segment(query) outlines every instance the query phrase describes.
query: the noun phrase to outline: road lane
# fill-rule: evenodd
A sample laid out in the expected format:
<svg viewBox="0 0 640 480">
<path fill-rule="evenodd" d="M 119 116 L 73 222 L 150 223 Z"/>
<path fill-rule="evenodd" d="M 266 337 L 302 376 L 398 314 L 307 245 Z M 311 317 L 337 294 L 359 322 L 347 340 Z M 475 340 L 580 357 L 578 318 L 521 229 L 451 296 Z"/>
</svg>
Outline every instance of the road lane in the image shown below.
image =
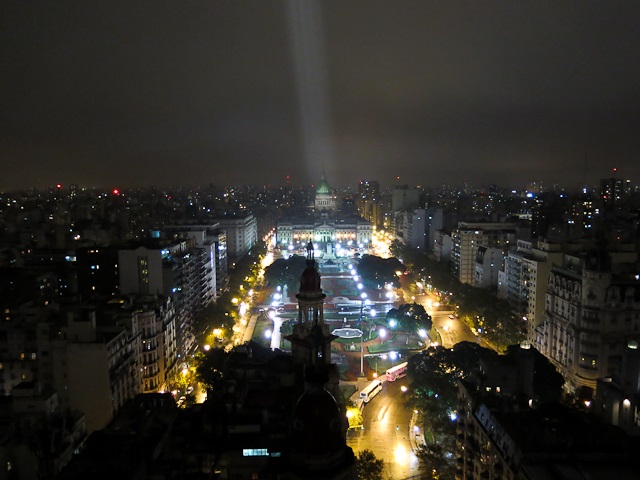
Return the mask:
<svg viewBox="0 0 640 480">
<path fill-rule="evenodd" d="M 364 430 L 349 430 L 346 441 L 356 454 L 363 450 L 368 449 L 385 462 L 384 473 L 384 478 L 400 479 L 414 476 L 420 473 L 418 461 L 412 450 L 410 439 L 410 428 L 412 411 L 404 405 L 401 386 L 409 383 L 400 379 L 394 382 L 384 382 L 382 391 L 366 405 L 363 412 Z"/>
</svg>

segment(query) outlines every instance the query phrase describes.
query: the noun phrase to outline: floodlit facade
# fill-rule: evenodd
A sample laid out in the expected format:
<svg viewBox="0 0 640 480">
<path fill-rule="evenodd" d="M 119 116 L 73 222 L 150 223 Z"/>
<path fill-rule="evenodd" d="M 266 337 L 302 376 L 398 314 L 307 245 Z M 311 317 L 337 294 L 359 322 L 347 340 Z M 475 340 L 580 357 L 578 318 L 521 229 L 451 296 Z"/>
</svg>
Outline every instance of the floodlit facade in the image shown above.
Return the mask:
<svg viewBox="0 0 640 480">
<path fill-rule="evenodd" d="M 478 246 L 508 248 L 516 243 L 516 225 L 508 223 L 479 223 L 459 222 L 457 227 L 452 233 L 451 267 L 453 276 L 461 282 L 473 285 L 475 281 L 475 269 Z"/>
<path fill-rule="evenodd" d="M 624 367 L 630 355 L 637 355 L 636 350 L 630 347 L 640 340 L 640 281 L 633 264 L 612 264 L 612 256 L 605 249 L 593 249 L 583 256 L 566 255 L 562 266 L 554 266 L 551 271 L 546 291 L 545 308 L 542 324 L 535 328 L 535 346 L 552 361 L 565 378 L 570 390 L 583 386 L 595 389 L 597 379 L 602 378 L 624 378 Z M 633 400 L 633 408 L 637 408 L 637 400 Z"/>
<path fill-rule="evenodd" d="M 382 226 L 384 223 L 384 216 L 385 210 L 380 191 L 379 181 L 360 181 L 358 188 L 358 195 L 357 202 L 358 214 L 363 218 L 377 226 Z"/>
<path fill-rule="evenodd" d="M 423 209 L 417 209 L 413 210 L 406 210 L 395 212 L 394 216 L 395 236 L 406 245 L 417 250 L 424 251 L 427 237 L 426 230 L 426 211 Z"/>
<path fill-rule="evenodd" d="M 327 201 L 330 190 L 324 176 L 316 190 L 315 215 L 298 218 L 285 218 L 278 222 L 276 233 L 277 246 L 285 250 L 304 249 L 309 241 L 319 245 L 321 250 L 326 250 L 327 246 L 331 249 L 339 249 L 364 248 L 369 246 L 372 238 L 373 224 L 359 216 L 341 214 L 328 203 L 319 205 L 317 200 L 319 196 Z"/>
<path fill-rule="evenodd" d="M 544 321 L 542 317 L 545 307 L 545 297 L 547 284 L 551 267 L 555 264 L 560 264 L 563 258 L 562 245 L 543 241 L 539 241 L 535 243 L 523 240 L 517 240 L 517 250 L 509 251 L 505 258 L 504 275 L 499 287 L 499 295 L 508 301 L 516 314 L 521 317 L 527 322 L 529 339 L 532 343 L 534 341 L 533 330 Z"/>
<path fill-rule="evenodd" d="M 321 180 L 316 188 L 316 192 L 314 201 L 314 205 L 316 212 L 335 212 L 338 206 L 336 197 L 326 180 L 324 173 L 323 172 Z"/>
<path fill-rule="evenodd" d="M 257 221 L 253 214 L 247 214 L 243 216 L 224 218 L 214 219 L 226 233 L 228 256 L 234 259 L 240 258 L 247 254 L 256 243 L 258 239 Z"/>
<path fill-rule="evenodd" d="M 195 336 L 194 323 L 196 313 L 214 300 L 214 283 L 212 279 L 212 247 L 198 248 L 194 236 L 169 242 L 157 242 L 144 245 L 134 245 L 130 248 L 119 250 L 120 289 L 122 294 L 138 294 L 142 295 L 155 294 L 173 297 L 176 316 L 176 332 L 179 354 L 186 355 L 195 348 Z"/>
</svg>

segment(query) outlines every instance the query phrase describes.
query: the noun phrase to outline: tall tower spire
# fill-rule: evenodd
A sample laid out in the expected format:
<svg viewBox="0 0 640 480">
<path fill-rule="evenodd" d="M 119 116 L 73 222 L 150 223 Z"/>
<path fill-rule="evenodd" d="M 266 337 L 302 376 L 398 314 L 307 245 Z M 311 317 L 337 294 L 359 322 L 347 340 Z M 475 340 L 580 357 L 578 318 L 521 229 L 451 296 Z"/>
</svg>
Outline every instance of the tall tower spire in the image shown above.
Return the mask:
<svg viewBox="0 0 640 480">
<path fill-rule="evenodd" d="M 320 479 L 325 480 L 352 480 L 356 478 L 353 467 L 355 461 L 352 449 L 346 445 L 347 422 L 345 408 L 336 401 L 338 397 L 338 373 L 336 365 L 331 363 L 331 341 L 337 337 L 331 334 L 324 320 L 323 305 L 326 295 L 322 292 L 320 277 L 314 256 L 314 246 L 310 241 L 307 246 L 307 267 L 301 275 L 300 290 L 297 296 L 299 309 L 298 320 L 291 335 L 286 337 L 291 343 L 293 361 L 302 366 L 305 374 L 306 389 L 300 397 L 292 414 L 290 433 L 290 447 L 288 459 L 288 470 L 285 478 L 292 480 Z"/>
<path fill-rule="evenodd" d="M 326 295 L 322 292 L 320 275 L 316 267 L 313 244 L 309 242 L 307 246 L 307 265 L 301 277 L 299 293 L 295 295 L 298 300 L 298 320 L 293 329 L 293 333 L 286 337 L 292 344 L 292 354 L 295 361 L 301 363 L 306 369 L 318 370 L 329 365 L 331 361 L 330 347 L 331 341 L 337 337 L 329 333 L 329 329 L 324 320 L 323 306 Z"/>
</svg>

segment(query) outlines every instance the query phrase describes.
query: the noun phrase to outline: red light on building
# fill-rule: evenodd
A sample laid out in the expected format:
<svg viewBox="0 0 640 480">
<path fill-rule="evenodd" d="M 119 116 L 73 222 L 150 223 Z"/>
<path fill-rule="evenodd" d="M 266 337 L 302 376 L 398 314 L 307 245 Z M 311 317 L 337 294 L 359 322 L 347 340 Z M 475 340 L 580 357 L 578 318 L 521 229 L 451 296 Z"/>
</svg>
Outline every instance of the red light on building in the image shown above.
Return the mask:
<svg viewBox="0 0 640 480">
<path fill-rule="evenodd" d="M 113 194 L 115 195 L 119 195 L 119 193 L 120 193 L 118 189 L 113 189 Z"/>
<path fill-rule="evenodd" d="M 61 189 L 62 189 L 62 184 L 56 184 L 56 188 Z"/>
</svg>

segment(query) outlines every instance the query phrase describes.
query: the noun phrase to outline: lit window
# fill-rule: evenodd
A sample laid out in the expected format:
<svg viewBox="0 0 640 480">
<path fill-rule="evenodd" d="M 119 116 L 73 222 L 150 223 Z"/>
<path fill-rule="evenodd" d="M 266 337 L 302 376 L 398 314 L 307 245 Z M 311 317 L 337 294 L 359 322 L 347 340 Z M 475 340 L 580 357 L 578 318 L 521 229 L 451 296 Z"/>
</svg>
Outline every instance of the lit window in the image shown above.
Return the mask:
<svg viewBox="0 0 640 480">
<path fill-rule="evenodd" d="M 243 449 L 243 456 L 268 456 L 268 450 L 265 448 L 262 448 L 258 449 Z"/>
</svg>

